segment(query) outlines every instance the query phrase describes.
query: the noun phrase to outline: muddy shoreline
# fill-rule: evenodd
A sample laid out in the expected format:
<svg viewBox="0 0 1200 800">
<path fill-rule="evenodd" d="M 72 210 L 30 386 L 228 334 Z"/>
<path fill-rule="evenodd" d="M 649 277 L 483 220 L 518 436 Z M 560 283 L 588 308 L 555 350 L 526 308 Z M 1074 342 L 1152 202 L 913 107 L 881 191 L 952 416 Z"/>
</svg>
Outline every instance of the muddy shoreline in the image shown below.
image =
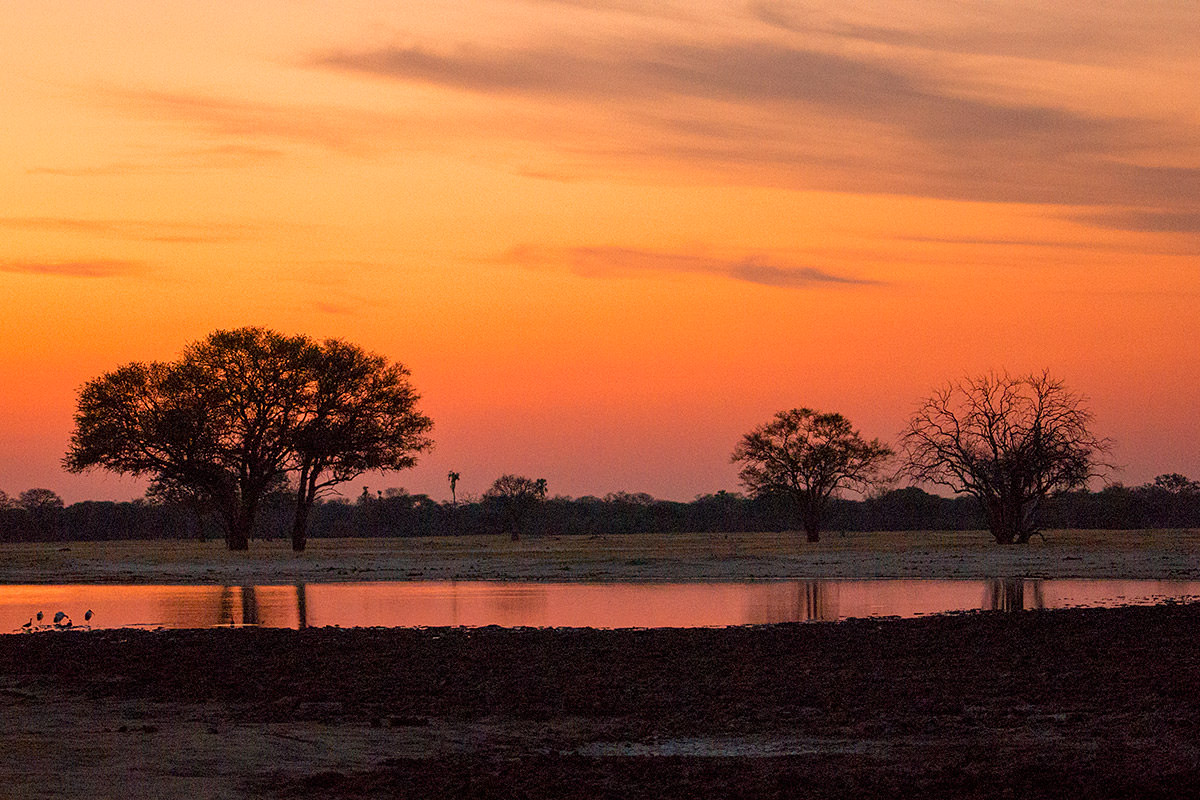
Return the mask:
<svg viewBox="0 0 1200 800">
<path fill-rule="evenodd" d="M 964 797 L 1175 797 L 1200 784 L 1200 604 L 1155 607 L 968 614 L 909 620 L 869 620 L 701 630 L 473 629 L 355 629 L 66 632 L 0 636 L 0 746 L 9 756 L 0 768 L 0 785 L 18 797 L 162 796 L 183 791 L 206 797 L 742 797 Z"/>
</svg>

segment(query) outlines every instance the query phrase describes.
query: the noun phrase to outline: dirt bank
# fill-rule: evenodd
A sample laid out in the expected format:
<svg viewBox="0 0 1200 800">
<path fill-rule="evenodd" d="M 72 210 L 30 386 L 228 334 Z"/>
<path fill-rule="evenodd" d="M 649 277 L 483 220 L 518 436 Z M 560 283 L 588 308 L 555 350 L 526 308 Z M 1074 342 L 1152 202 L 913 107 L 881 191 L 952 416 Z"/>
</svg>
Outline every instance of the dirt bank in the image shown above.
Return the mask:
<svg viewBox="0 0 1200 800">
<path fill-rule="evenodd" d="M 710 630 L 357 629 L 69 632 L 0 636 L 0 795 L 25 798 L 162 796 L 315 798 L 784 797 L 1179 797 L 1200 783 L 1200 608 L 1193 606 L 980 614 L 896 621 L 860 621 Z"/>
</svg>

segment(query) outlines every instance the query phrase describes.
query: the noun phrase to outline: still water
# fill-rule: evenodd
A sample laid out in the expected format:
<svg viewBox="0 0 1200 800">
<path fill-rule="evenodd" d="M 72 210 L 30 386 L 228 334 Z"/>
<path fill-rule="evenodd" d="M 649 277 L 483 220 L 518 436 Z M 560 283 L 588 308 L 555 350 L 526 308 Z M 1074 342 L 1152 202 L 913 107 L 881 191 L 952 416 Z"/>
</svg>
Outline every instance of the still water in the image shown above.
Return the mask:
<svg viewBox="0 0 1200 800">
<path fill-rule="evenodd" d="M 622 584 L 564 584 L 472 582 L 386 582 L 240 586 L 191 585 L 0 585 L 0 632 L 18 632 L 28 620 L 31 628 L 52 627 L 55 614 L 63 610 L 76 628 L 202 628 L 251 625 L 291 628 L 330 626 L 353 627 L 498 626 L 623 628 L 628 627 L 709 627 L 881 616 L 909 617 L 968 610 L 1011 610 L 1154 603 L 1200 597 L 1200 582 L 1128 580 L 854 580 L 835 579 L 758 583 Z M 83 620 L 87 610 L 94 612 L 91 621 Z"/>
</svg>

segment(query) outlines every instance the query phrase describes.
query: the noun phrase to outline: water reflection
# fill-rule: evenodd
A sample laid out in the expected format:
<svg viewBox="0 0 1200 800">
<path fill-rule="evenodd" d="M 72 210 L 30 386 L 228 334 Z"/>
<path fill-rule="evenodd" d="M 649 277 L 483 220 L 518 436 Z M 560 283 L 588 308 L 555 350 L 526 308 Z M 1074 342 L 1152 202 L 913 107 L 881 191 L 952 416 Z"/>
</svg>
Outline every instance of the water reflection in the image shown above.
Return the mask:
<svg viewBox="0 0 1200 800">
<path fill-rule="evenodd" d="M 991 579 L 988 583 L 982 608 L 986 610 L 1007 611 L 1016 611 L 1042 609 L 1047 607 L 1043 591 L 1043 579 Z"/>
<path fill-rule="evenodd" d="M 42 610 L 48 622 L 59 609 L 79 621 L 87 608 L 96 612 L 90 627 L 203 628 L 226 626 L 308 627 L 313 626 L 375 626 L 398 627 L 499 625 L 509 627 L 707 627 L 885 616 L 907 617 L 966 610 L 1020 611 L 1029 609 L 1152 603 L 1200 596 L 1200 582 L 1174 581 L 996 579 L 984 581 L 946 580 L 814 580 L 762 583 L 660 584 L 559 584 L 464 582 L 398 582 L 225 586 L 120 586 L 104 585 L 0 586 L 0 632 L 18 632 L 27 621 L 36 629 L 35 613 Z"/>
<path fill-rule="evenodd" d="M 297 611 L 298 620 L 297 625 L 298 629 L 308 628 L 307 619 L 306 585 L 298 582 L 295 586 Z"/>
</svg>

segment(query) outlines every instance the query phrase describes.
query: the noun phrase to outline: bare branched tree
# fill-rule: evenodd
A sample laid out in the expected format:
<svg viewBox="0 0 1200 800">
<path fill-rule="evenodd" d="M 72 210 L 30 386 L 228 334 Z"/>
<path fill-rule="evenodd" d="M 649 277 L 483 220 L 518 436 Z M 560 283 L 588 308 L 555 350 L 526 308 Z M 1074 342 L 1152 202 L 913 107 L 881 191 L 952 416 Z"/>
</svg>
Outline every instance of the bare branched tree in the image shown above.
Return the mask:
<svg viewBox="0 0 1200 800">
<path fill-rule="evenodd" d="M 784 494 L 795 500 L 809 542 L 819 542 L 821 517 L 830 498 L 843 488 L 865 491 L 878 482 L 880 468 L 893 454 L 892 450 L 878 439 L 865 441 L 845 417 L 836 413 L 822 413 L 803 408 L 778 412 L 773 420 L 745 435 L 732 454 L 732 461 L 744 464 L 739 476 L 743 485 L 754 495 Z"/>
<path fill-rule="evenodd" d="M 1086 409 L 1085 398 L 1070 391 L 1046 371 L 1021 377 L 992 373 L 947 384 L 921 403 L 901 438 L 904 462 L 901 472 L 916 481 L 941 486 L 976 497 L 982 505 L 991 532 L 998 544 L 1025 543 L 1037 532 L 1036 519 L 1039 506 L 1046 497 L 1081 487 L 1110 468 L 1103 460 L 1112 443 L 1091 433 L 1093 415 Z"/>
</svg>

